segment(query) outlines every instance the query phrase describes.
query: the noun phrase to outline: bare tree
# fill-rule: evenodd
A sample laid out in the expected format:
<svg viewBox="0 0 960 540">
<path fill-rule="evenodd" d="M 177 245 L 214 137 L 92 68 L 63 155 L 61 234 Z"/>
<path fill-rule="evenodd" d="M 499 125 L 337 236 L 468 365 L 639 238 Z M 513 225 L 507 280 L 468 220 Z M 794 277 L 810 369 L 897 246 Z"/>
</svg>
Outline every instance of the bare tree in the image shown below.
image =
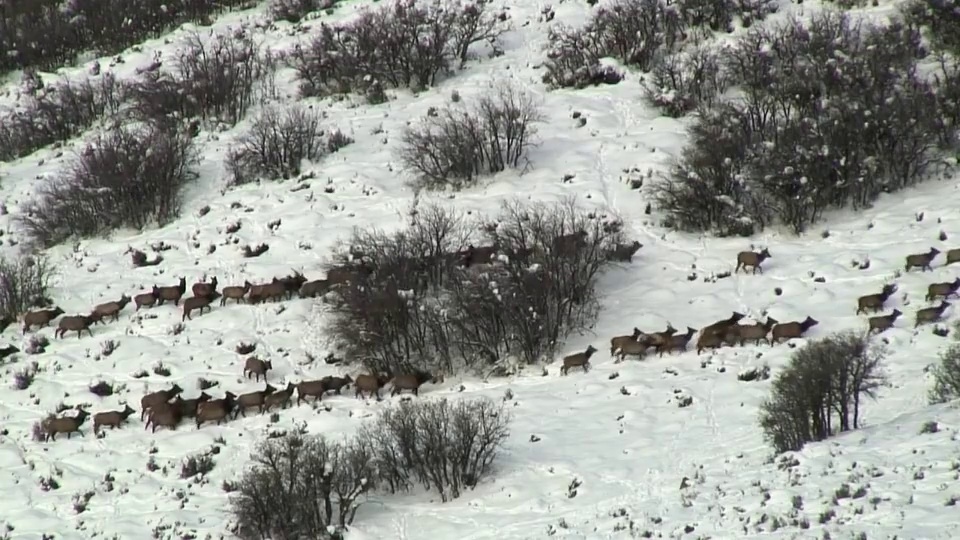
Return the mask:
<svg viewBox="0 0 960 540">
<path fill-rule="evenodd" d="M 31 308 L 48 306 L 52 304 L 49 294 L 50 281 L 55 270 L 46 257 L 41 255 L 22 256 L 15 260 L 0 260 L 0 319 L 7 325 L 12 323 Z"/>
<path fill-rule="evenodd" d="M 702 106 L 707 107 L 713 106 L 720 95 L 727 89 L 728 83 L 723 64 L 717 51 L 708 46 L 701 45 L 668 56 L 654 66 L 646 82 L 645 88 L 647 99 L 671 117 L 680 117 Z"/>
<path fill-rule="evenodd" d="M 955 399 L 960 398 L 960 345 L 954 344 L 941 353 L 939 364 L 933 369 L 934 385 L 929 394 L 929 400 L 931 404 L 944 403 Z"/>
</svg>

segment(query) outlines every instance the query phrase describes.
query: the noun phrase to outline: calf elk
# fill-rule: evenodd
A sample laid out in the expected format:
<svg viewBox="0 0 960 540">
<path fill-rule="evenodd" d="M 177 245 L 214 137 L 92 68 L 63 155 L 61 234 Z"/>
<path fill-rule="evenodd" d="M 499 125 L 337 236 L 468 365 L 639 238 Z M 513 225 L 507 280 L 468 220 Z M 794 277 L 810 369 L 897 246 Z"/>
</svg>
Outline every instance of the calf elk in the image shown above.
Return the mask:
<svg viewBox="0 0 960 540">
<path fill-rule="evenodd" d="M 753 274 L 757 274 L 758 269 L 762 275 L 763 271 L 761 265 L 766 260 L 772 256 L 766 247 L 762 251 L 758 252 L 744 251 L 737 254 L 737 265 L 735 269 L 735 273 L 738 272 L 742 267 L 745 273 L 748 267 L 753 267 Z"/>
<path fill-rule="evenodd" d="M 134 412 L 136 411 L 126 404 L 122 411 L 111 411 L 98 413 L 93 416 L 93 433 L 98 434 L 101 426 L 108 426 L 115 429 L 125 422 Z"/>
<path fill-rule="evenodd" d="M 906 256 L 905 261 L 905 271 L 909 271 L 912 267 L 920 267 L 921 271 L 932 270 L 931 264 L 933 260 L 940 252 L 937 248 L 931 247 L 927 253 L 913 254 Z"/>
<path fill-rule="evenodd" d="M 154 284 L 150 292 L 135 295 L 134 300 L 136 307 L 136 312 L 142 307 L 151 307 L 155 305 L 160 297 L 160 289 Z"/>
<path fill-rule="evenodd" d="M 809 329 L 819 324 L 818 321 L 809 316 L 803 322 L 794 321 L 777 324 L 772 328 L 772 335 L 770 340 L 771 346 L 778 343 L 781 339 L 786 340 L 802 337 Z"/>
<path fill-rule="evenodd" d="M 236 303 L 245 303 L 244 297 L 249 291 L 251 287 L 250 283 L 245 281 L 244 286 L 231 286 L 223 288 L 221 292 L 222 295 L 220 305 L 225 306 L 227 299 L 234 299 Z"/>
<path fill-rule="evenodd" d="M 184 300 L 182 317 L 181 321 L 192 320 L 191 312 L 198 309 L 201 316 L 205 308 L 209 312 L 211 309 L 210 305 L 217 295 L 216 291 L 204 296 L 193 296 Z"/>
<path fill-rule="evenodd" d="M 868 320 L 868 329 L 867 334 L 869 335 L 876 331 L 877 333 L 881 333 L 892 327 L 902 312 L 895 308 L 893 312 L 887 315 L 871 317 Z"/>
<path fill-rule="evenodd" d="M 170 286 L 160 287 L 159 290 L 158 304 L 163 305 L 165 301 L 173 301 L 175 306 L 179 306 L 179 302 L 186 290 L 186 278 L 181 276 L 178 286 Z"/>
<path fill-rule="evenodd" d="M 259 381 L 262 376 L 265 382 L 267 378 L 266 375 L 267 371 L 273 369 L 271 360 L 263 361 L 253 355 L 246 360 L 243 372 L 246 378 L 250 378 L 251 374 L 256 376 L 256 381 Z"/>
<path fill-rule="evenodd" d="M 115 321 L 119 321 L 119 313 L 132 299 L 128 296 L 122 294 L 120 299 L 116 301 L 104 303 L 96 306 L 93 311 L 93 314 L 98 321 L 103 318 L 111 318 Z"/>
<path fill-rule="evenodd" d="M 591 345 L 583 352 L 569 355 L 564 357 L 560 375 L 567 375 L 569 369 L 576 367 L 581 367 L 585 373 L 588 372 L 590 366 L 589 361 L 591 356 L 598 350 Z"/>
<path fill-rule="evenodd" d="M 858 300 L 858 307 L 856 314 L 866 313 L 868 310 L 876 312 L 882 310 L 885 303 L 897 290 L 896 284 L 889 283 L 884 285 L 880 293 L 862 296 Z"/>
</svg>

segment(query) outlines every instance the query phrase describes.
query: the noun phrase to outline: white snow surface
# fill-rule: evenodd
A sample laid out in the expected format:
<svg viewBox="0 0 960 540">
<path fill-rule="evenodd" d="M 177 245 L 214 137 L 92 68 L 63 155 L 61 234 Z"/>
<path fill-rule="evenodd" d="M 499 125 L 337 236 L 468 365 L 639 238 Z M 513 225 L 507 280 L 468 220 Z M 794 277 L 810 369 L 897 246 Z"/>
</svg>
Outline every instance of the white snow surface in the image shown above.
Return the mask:
<svg viewBox="0 0 960 540">
<path fill-rule="evenodd" d="M 561 354 L 598 346 L 593 371 L 560 377 L 557 361 L 507 378 L 450 377 L 441 385 L 426 385 L 420 399 L 484 396 L 506 401 L 513 415 L 512 432 L 492 478 L 445 505 L 430 493 L 369 497 L 347 537 L 351 539 L 484 539 L 680 537 L 694 538 L 960 538 L 960 513 L 947 501 L 960 495 L 960 417 L 955 404 L 927 406 L 928 368 L 951 340 L 911 326 L 929 282 L 952 280 L 957 272 L 938 261 L 932 272 L 903 273 L 891 304 L 908 314 L 886 334 L 888 386 L 864 406 L 864 428 L 808 447 L 785 461 L 772 458 L 755 419 L 771 381 L 739 382 L 737 372 L 768 363 L 775 375 L 795 349 L 787 345 L 732 348 L 614 364 L 607 351 L 609 338 L 637 328 L 701 327 L 736 310 L 760 318 L 764 312 L 781 321 L 819 319 L 808 339 L 845 329 L 865 329 L 865 318 L 854 314 L 857 296 L 875 292 L 902 267 L 904 256 L 936 246 L 945 252 L 960 232 L 955 176 L 887 197 L 860 215 L 839 214 L 802 236 L 772 229 L 749 239 L 719 239 L 672 232 L 660 227 L 658 214 L 645 215 L 646 190 L 630 191 L 628 169 L 640 175 L 665 170 L 684 144 L 684 122 L 664 117 L 644 104 L 635 72 L 619 85 L 548 92 L 540 80 L 547 23 L 539 22 L 541 2 L 517 0 L 509 3 L 514 29 L 504 37 L 504 56 L 470 63 L 454 77 L 419 95 L 392 90 L 390 103 L 368 107 L 360 99 L 309 101 L 357 142 L 315 166 L 311 188 L 291 193 L 292 181 L 225 189 L 224 153 L 238 130 L 202 133 L 202 179 L 188 191 L 182 219 L 164 228 L 124 232 L 50 249 L 48 254 L 59 269 L 51 296 L 69 314 L 158 285 L 216 275 L 224 285 L 265 280 L 299 269 L 312 279 L 321 278 L 332 247 L 356 226 L 401 226 L 415 198 L 393 154 L 405 124 L 447 104 L 454 89 L 469 103 L 499 79 L 510 78 L 541 98 L 546 118 L 528 171 L 507 171 L 459 194 L 422 194 L 419 198 L 490 214 L 509 196 L 548 201 L 572 194 L 585 206 L 623 215 L 628 234 L 645 244 L 633 261 L 603 275 L 604 308 L 593 334 L 570 337 Z M 88 403 L 92 412 L 138 406 L 141 395 L 177 382 L 195 397 L 198 377 L 220 382 L 213 392 L 254 390 L 260 385 L 244 378 L 236 344 L 253 341 L 275 365 L 270 381 L 281 384 L 360 368 L 333 368 L 320 360 L 331 346 L 318 329 L 325 315 L 323 304 L 297 299 L 280 304 L 228 305 L 186 322 L 182 334 L 170 334 L 182 313 L 171 305 L 122 314 L 119 322 L 95 326 L 93 337 L 54 339 L 51 327 L 34 332 L 49 336 L 51 345 L 43 355 L 18 354 L 4 366 L 0 397 L 0 522 L 12 527 L 5 538 L 34 539 L 51 532 L 59 539 L 181 537 L 229 537 L 228 496 L 220 485 L 239 476 L 255 443 L 270 430 L 305 422 L 309 432 L 340 438 L 400 398 L 364 402 L 346 394 L 281 412 L 278 425 L 256 413 L 224 425 L 145 432 L 137 418 L 97 439 L 85 424 L 82 436 L 43 444 L 31 440 L 31 426 L 60 404 Z M 13 220 L 43 178 L 54 175 L 82 144 L 80 139 L 64 150 L 48 149 L 14 163 L 1 163 L 4 240 L 23 240 Z M 109 69 L 124 77 L 181 42 L 189 26 L 123 54 L 125 63 Z M 201 484 L 178 478 L 182 458 L 209 448 L 222 437 L 216 467 Z M 760 274 L 706 280 L 733 268 L 737 251 L 768 245 L 773 256 Z M 131 268 L 127 247 L 143 249 L 162 241 L 172 246 L 160 267 Z M 224 226 L 239 218 L 241 244 L 267 242 L 271 250 L 257 259 L 243 259 L 235 245 L 224 245 Z M 557 2 L 555 23 L 582 24 L 590 10 L 584 1 Z M 291 25 L 282 22 L 257 29 L 271 48 L 292 47 Z M 219 17 L 215 29 L 267 20 L 262 8 Z M 43 369 L 26 391 L 12 389 L 13 374 L 33 360 Z M 124 388 L 112 397 L 98 398 L 87 387 L 101 378 Z M 305 25 L 349 16 L 365 3 L 356 1 Z M 278 78 L 288 101 L 296 99 L 289 69 Z M 25 340 L 16 324 L 4 332 L 4 343 L 21 345 Z M 83 513 L 73 510 L 74 495 L 95 491 Z M 39 480 L 54 474 L 60 489 L 42 491 Z M 173 372 L 168 378 L 154 375 L 151 368 L 161 362 Z M 110 357 L 99 354 L 108 339 L 120 344 Z M 883 2 L 863 13 L 883 16 L 891 7 Z M 937 421 L 941 431 L 920 435 L 922 424 Z M 10 79 L 1 94 L 14 100 L 16 83 Z M 854 497 L 833 500 L 845 483 Z M 677 396 L 692 396 L 692 405 L 678 408 Z M 587 117 L 582 128 L 570 116 L 575 110 Z M 89 63 L 62 72 L 86 74 Z M 852 262 L 867 259 L 870 269 L 858 270 Z M 572 498 L 567 490 L 575 478 L 580 484 Z M 274 232 L 266 224 L 277 218 L 283 224 Z M 786 3 L 777 18 L 798 7 Z M 20 248 L 3 243 L 8 256 Z M 103 489 L 108 473 L 115 489 Z M 160 468 L 147 471 L 151 456 Z"/>
</svg>

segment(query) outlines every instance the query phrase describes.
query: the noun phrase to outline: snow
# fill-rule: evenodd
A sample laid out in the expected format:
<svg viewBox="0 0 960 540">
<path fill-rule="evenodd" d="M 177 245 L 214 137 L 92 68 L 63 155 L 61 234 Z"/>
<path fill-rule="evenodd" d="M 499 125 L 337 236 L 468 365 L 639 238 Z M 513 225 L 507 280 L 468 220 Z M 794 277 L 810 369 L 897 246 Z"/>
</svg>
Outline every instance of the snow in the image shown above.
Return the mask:
<svg viewBox="0 0 960 540">
<path fill-rule="evenodd" d="M 684 143 L 684 120 L 665 118 L 643 103 L 636 73 L 617 86 L 547 92 L 539 79 L 547 24 L 538 22 L 540 2 L 518 0 L 508 3 L 515 28 L 503 40 L 504 56 L 471 63 L 453 78 L 420 95 L 391 91 L 396 100 L 372 108 L 358 101 L 319 102 L 330 123 L 357 141 L 317 166 L 311 188 L 291 193 L 291 181 L 226 189 L 222 157 L 243 124 L 226 133 L 203 133 L 201 180 L 189 190 L 181 220 L 160 229 L 125 231 L 48 250 L 59 270 L 51 296 L 69 314 L 187 276 L 188 284 L 215 274 L 223 286 L 288 274 L 292 267 L 317 280 L 333 246 L 356 226 L 400 227 L 415 199 L 491 214 L 507 196 L 546 201 L 574 194 L 583 205 L 622 214 L 628 234 L 644 245 L 632 262 L 602 276 L 605 305 L 593 334 L 570 337 L 560 356 L 597 345 L 592 371 L 559 377 L 559 361 L 505 378 L 452 377 L 424 388 L 422 398 L 487 396 L 505 402 L 513 413 L 512 433 L 493 478 L 445 505 L 429 494 L 373 495 L 361 509 L 348 539 L 427 539 L 629 538 L 646 535 L 675 538 L 815 538 L 959 538 L 960 516 L 946 502 L 957 495 L 960 414 L 955 404 L 928 407 L 926 369 L 952 340 L 911 325 L 928 283 L 953 280 L 956 271 L 935 263 L 932 273 L 902 272 L 904 255 L 955 246 L 938 235 L 960 233 L 960 217 L 954 208 L 960 184 L 955 176 L 883 198 L 861 215 L 837 214 L 804 236 L 771 230 L 750 239 L 721 239 L 669 232 L 643 212 L 649 198 L 629 188 L 630 171 L 665 171 Z M 172 307 L 123 311 L 119 322 L 95 327 L 93 337 L 54 339 L 51 328 L 36 331 L 52 340 L 44 355 L 19 354 L 2 367 L 5 382 L 0 389 L 0 521 L 14 527 L 5 538 L 148 538 L 155 532 L 229 537 L 228 497 L 220 485 L 239 476 L 254 445 L 270 429 L 305 424 L 309 432 L 339 438 L 400 398 L 370 403 L 347 395 L 282 411 L 277 425 L 255 413 L 222 426 L 145 432 L 136 418 L 98 440 L 85 424 L 82 436 L 43 444 L 31 440 L 31 426 L 60 404 L 90 403 L 90 412 L 117 409 L 175 381 L 196 397 L 199 377 L 219 382 L 213 392 L 253 390 L 256 384 L 243 378 L 238 342 L 256 342 L 258 355 L 273 359 L 272 382 L 283 383 L 343 372 L 319 361 L 331 350 L 320 330 L 323 306 L 300 299 L 273 305 L 217 305 L 173 334 L 182 312 Z M 811 339 L 842 329 L 867 329 L 864 318 L 854 314 L 857 296 L 874 292 L 895 276 L 900 289 L 888 304 L 908 313 L 887 333 L 889 385 L 864 410 L 865 428 L 807 448 L 789 459 L 772 459 L 755 420 L 771 381 L 740 382 L 737 373 L 767 364 L 775 376 L 794 349 L 787 345 L 728 348 L 698 356 L 695 352 L 616 364 L 607 352 L 608 338 L 639 329 L 700 327 L 740 310 L 755 321 L 766 313 L 783 322 L 813 316 L 821 322 L 808 333 Z M 468 105 L 500 79 L 511 78 L 543 101 L 546 120 L 527 172 L 507 171 L 458 194 L 413 194 L 392 152 L 406 123 L 448 103 L 455 89 Z M 42 179 L 51 177 L 81 147 L 79 141 L 62 155 L 52 148 L 1 166 L 4 239 L 21 239 L 13 219 Z M 128 78 L 160 52 L 168 55 L 194 28 L 187 26 L 124 56 L 126 63 L 103 69 Z M 199 484 L 178 478 L 183 457 L 209 448 L 223 438 L 215 469 Z M 713 278 L 733 270 L 737 251 L 768 246 L 772 254 L 761 274 Z M 131 269 L 128 247 L 146 250 L 162 242 L 171 246 L 160 266 Z M 239 245 L 269 243 L 269 253 L 244 260 L 235 245 L 225 245 L 223 228 L 240 219 Z M 272 49 L 292 48 L 291 25 L 280 22 L 257 30 Z M 554 23 L 579 24 L 588 16 L 586 2 L 559 2 Z M 42 368 L 29 390 L 12 389 L 13 373 L 35 360 Z M 263 8 L 222 16 L 214 25 L 218 30 L 265 18 Z M 125 388 L 105 399 L 90 394 L 87 385 L 102 379 Z M 74 511 L 74 495 L 95 491 L 82 514 Z M 25 348 L 18 328 L 10 327 L 4 341 Z M 295 89 L 287 71 L 278 81 L 291 100 Z M 338 7 L 332 18 L 346 17 L 364 2 Z M 120 345 L 110 356 L 101 355 L 101 344 L 112 339 Z M 43 492 L 39 479 L 52 476 L 61 487 Z M 938 433 L 919 434 L 930 420 L 940 423 Z M 170 378 L 152 374 L 160 362 L 172 371 Z M 854 497 L 832 501 L 845 483 Z M 15 96 L 16 82 L 8 81 L 0 94 Z M 582 128 L 570 116 L 575 110 L 588 119 Z M 889 2 L 865 12 L 887 15 Z M 92 61 L 65 74 L 86 74 Z M 7 256 L 20 248 L 4 243 Z M 821 524 L 828 509 L 836 516 Z"/>
</svg>

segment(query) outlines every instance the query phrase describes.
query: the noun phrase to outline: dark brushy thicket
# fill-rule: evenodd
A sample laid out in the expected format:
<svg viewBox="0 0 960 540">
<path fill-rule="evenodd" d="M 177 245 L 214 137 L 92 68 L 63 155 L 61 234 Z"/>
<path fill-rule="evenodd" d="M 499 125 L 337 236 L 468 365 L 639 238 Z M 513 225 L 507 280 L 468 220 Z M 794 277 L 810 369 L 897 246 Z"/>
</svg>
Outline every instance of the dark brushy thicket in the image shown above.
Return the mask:
<svg viewBox="0 0 960 540">
<path fill-rule="evenodd" d="M 271 0 L 268 7 L 269 12 L 274 21 L 283 20 L 293 23 L 298 23 L 311 13 L 330 9 L 336 6 L 340 0 Z"/>
<path fill-rule="evenodd" d="M 11 160 L 29 155 L 37 150 L 57 142 L 65 142 L 79 135 L 103 118 L 117 115 L 125 99 L 125 86 L 110 73 L 87 78 L 70 79 L 65 77 L 56 82 L 44 84 L 36 71 L 26 71 L 20 86 L 23 96 L 16 110 L 0 110 L 0 161 Z"/>
<path fill-rule="evenodd" d="M 521 166 L 530 147 L 535 144 L 536 126 L 543 118 L 539 107 L 530 94 L 504 83 L 491 93 L 480 98 L 474 107 L 449 106 L 424 118 L 421 123 L 405 129 L 399 149 L 399 158 L 405 166 L 416 174 L 415 186 L 430 189 L 450 187 L 457 189 L 471 185 L 481 176 Z"/>
<path fill-rule="evenodd" d="M 302 96 L 318 96 L 341 93 L 369 93 L 380 87 L 425 89 L 468 59 L 473 44 L 487 42 L 495 46 L 500 35 L 509 28 L 506 12 L 494 10 L 490 1 L 442 0 L 436 3 L 417 2 L 413 0 L 392 0 L 384 5 L 363 9 L 357 17 L 346 23 L 319 25 L 310 41 L 298 45 L 288 58 L 289 63 L 297 71 Z"/>
<path fill-rule="evenodd" d="M 833 335 L 821 340 L 811 342 L 793 354 L 787 367 L 774 378 L 770 397 L 761 406 L 759 423 L 767 440 L 777 453 L 800 450 L 806 443 L 820 441 L 836 434 L 858 428 L 863 397 L 873 398 L 885 379 L 882 369 L 883 350 L 874 346 L 860 333 L 848 332 Z"/>
<path fill-rule="evenodd" d="M 509 355 L 531 363 L 551 355 L 568 334 L 590 328 L 599 310 L 597 278 L 609 263 L 606 255 L 622 238 L 616 222 L 606 221 L 568 200 L 553 204 L 505 202 L 492 224 L 435 206 L 418 210 L 408 228 L 390 235 L 376 230 L 358 230 L 348 242 L 350 248 L 341 250 L 334 265 L 363 265 L 369 273 L 335 289 L 331 316 L 324 331 L 340 345 L 348 358 L 361 358 L 371 371 L 397 373 L 414 369 L 453 371 L 460 368 L 485 369 Z M 477 246 L 494 245 L 502 259 L 491 265 L 476 263 L 465 269 L 460 264 L 462 253 L 471 243 Z M 556 239 L 569 236 L 566 248 Z M 579 242 L 571 242 L 580 230 Z"/>
<path fill-rule="evenodd" d="M 73 237 L 92 237 L 123 227 L 142 228 L 151 224 L 164 225 L 179 216 L 182 188 L 196 177 L 195 168 L 197 158 L 192 140 L 183 132 L 165 126 L 148 124 L 135 127 L 117 127 L 101 133 L 54 179 L 39 187 L 33 200 L 27 203 L 18 219 L 33 242 L 44 247 L 52 246 Z"/>
<path fill-rule="evenodd" d="M 169 70 L 160 69 L 144 73 L 139 80 L 129 85 L 133 109 L 139 119 L 154 122 L 198 118 L 205 121 L 233 125 L 243 119 L 250 107 L 260 98 L 266 97 L 272 92 L 276 64 L 272 53 L 264 48 L 252 33 L 244 29 L 236 29 L 205 38 L 195 32 L 188 37 Z"/>
<path fill-rule="evenodd" d="M 939 362 L 933 369 L 934 386 L 930 389 L 929 398 L 930 404 L 945 403 L 960 398 L 960 344 L 954 344 L 941 353 Z"/>
<path fill-rule="evenodd" d="M 222 0 L 215 2 L 188 0 L 76 0 L 66 3 L 60 0 L 32 0 L 28 1 L 8 1 L 0 4 L 0 74 L 15 70 L 33 68 L 47 72 L 55 72 L 58 68 L 71 65 L 80 54 L 92 53 L 97 57 L 117 54 L 148 39 L 157 38 L 186 22 L 209 25 L 211 17 L 226 11 L 253 7 L 257 3 L 250 0 Z"/>
<path fill-rule="evenodd" d="M 956 63 L 943 57 L 933 77 L 921 74 L 917 63 L 928 56 L 917 27 L 897 21 L 877 27 L 840 12 L 826 10 L 805 21 L 793 18 L 777 24 L 753 28 L 726 52 L 720 75 L 714 76 L 713 65 L 698 79 L 695 69 L 678 78 L 662 77 L 654 86 L 653 100 L 675 116 L 697 105 L 702 108 L 690 131 L 691 140 L 673 170 L 662 181 L 652 185 L 652 193 L 669 226 L 687 231 L 710 231 L 722 235 L 748 235 L 773 223 L 781 223 L 800 233 L 821 219 L 830 208 L 867 209 L 880 195 L 915 185 L 935 173 L 944 147 L 954 146 L 960 113 L 956 98 L 960 96 L 960 80 Z M 718 91 L 728 84 L 739 88 L 737 101 L 715 99 Z"/>
<path fill-rule="evenodd" d="M 358 510 L 371 492 L 405 492 L 419 485 L 437 492 L 446 503 L 492 474 L 494 462 L 509 434 L 509 413 L 489 399 L 472 400 L 418 400 L 385 409 L 378 418 L 363 426 L 355 436 L 341 441 L 331 441 L 318 436 L 294 433 L 263 441 L 252 455 L 252 467 L 244 473 L 230 498 L 237 536 L 244 540 L 265 540 L 279 538 L 338 538 L 354 520 Z"/>
<path fill-rule="evenodd" d="M 238 185 L 256 181 L 261 178 L 272 179 L 287 179 L 299 175 L 303 161 L 317 161 L 329 152 L 334 152 L 353 141 L 337 130 L 327 133 L 323 127 L 323 114 L 311 109 L 296 105 L 283 108 L 267 107 L 253 121 L 249 129 L 240 135 L 227 156 L 226 166 L 232 184 Z"/>
<path fill-rule="evenodd" d="M 49 285 L 55 269 L 43 255 L 28 255 L 14 260 L 0 259 L 0 318 L 5 324 L 15 321 L 23 314 L 32 308 L 50 306 L 53 302 L 48 296 Z"/>
</svg>

